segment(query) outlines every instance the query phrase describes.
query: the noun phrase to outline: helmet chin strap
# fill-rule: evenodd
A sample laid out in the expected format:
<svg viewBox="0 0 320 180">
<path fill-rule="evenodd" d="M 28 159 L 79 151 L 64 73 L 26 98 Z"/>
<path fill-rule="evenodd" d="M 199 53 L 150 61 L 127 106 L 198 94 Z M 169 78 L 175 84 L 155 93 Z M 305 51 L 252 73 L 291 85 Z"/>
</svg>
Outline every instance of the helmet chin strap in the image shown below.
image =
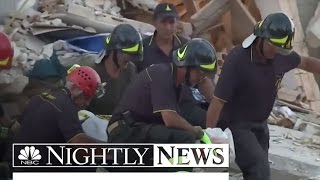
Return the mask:
<svg viewBox="0 0 320 180">
<path fill-rule="evenodd" d="M 263 52 L 264 45 L 264 41 L 266 40 L 262 39 L 261 39 L 259 43 L 259 47 L 261 55 L 264 57 L 265 57 L 264 50 Z"/>
<path fill-rule="evenodd" d="M 191 87 L 192 85 L 190 81 L 190 72 L 191 68 L 189 67 L 187 67 L 187 70 L 185 76 L 185 82 L 188 87 Z"/>
<path fill-rule="evenodd" d="M 120 66 L 118 62 L 117 53 L 118 55 L 118 50 L 114 50 L 113 53 L 113 58 L 112 58 L 114 63 L 117 67 L 119 70 Z"/>
<path fill-rule="evenodd" d="M 267 63 L 269 63 L 273 62 L 272 59 L 267 58 L 264 53 L 263 48 L 264 50 L 264 43 L 265 39 L 262 39 L 260 42 L 259 47 L 261 54 L 264 58 L 268 59 Z"/>
</svg>

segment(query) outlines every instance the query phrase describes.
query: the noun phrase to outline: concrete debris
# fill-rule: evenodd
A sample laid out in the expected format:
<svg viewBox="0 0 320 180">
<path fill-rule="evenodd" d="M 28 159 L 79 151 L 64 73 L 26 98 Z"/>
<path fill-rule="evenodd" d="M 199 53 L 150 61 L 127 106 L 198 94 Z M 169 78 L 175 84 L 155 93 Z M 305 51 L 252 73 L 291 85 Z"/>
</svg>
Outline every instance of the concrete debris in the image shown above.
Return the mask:
<svg viewBox="0 0 320 180">
<path fill-rule="evenodd" d="M 11 94 L 19 94 L 23 91 L 24 87 L 28 84 L 28 79 L 24 74 L 21 68 L 16 68 L 14 67 L 8 70 L 2 70 L 0 73 L 0 88 L 1 86 L 0 96 Z"/>
<path fill-rule="evenodd" d="M 58 31 L 78 32 L 82 35 L 91 35 L 97 33 L 110 33 L 117 24 L 127 23 L 132 25 L 143 34 L 152 34 L 156 28 L 144 21 L 139 21 L 122 17 L 121 10 L 126 10 L 125 3 L 117 4 L 117 0 L 29 0 L 25 5 L 23 0 L 0 0 L 0 31 L 5 32 L 10 38 L 15 51 L 11 70 L 0 70 L 0 96 L 4 97 L 9 94 L 20 94 L 29 82 L 27 72 L 32 70 L 37 61 L 50 58 L 55 51 L 61 66 L 69 67 L 75 64 L 94 66 L 95 62 L 101 58 L 101 54 L 81 54 L 70 50 L 63 40 L 52 40 L 46 37 Z M 311 177 L 307 179 L 319 179 L 320 165 L 320 127 L 319 114 L 315 112 L 317 109 L 313 102 L 319 101 L 315 87 L 309 84 L 314 83 L 306 74 L 299 71 L 292 71 L 289 75 L 285 76 L 278 93 L 279 103 L 275 104 L 273 110 L 268 119 L 270 131 L 270 157 L 269 161 L 273 172 L 278 171 L 293 175 L 299 179 Z M 304 38 L 301 33 L 301 25 L 295 21 L 300 21 L 296 16 L 295 5 L 297 1 L 292 1 L 290 8 L 288 1 L 273 0 L 269 1 L 255 0 L 239 1 L 241 0 L 229 1 L 207 1 L 206 8 L 193 7 L 197 11 L 185 22 L 179 22 L 179 32 L 186 36 L 191 36 L 198 32 L 197 37 L 203 37 L 210 40 L 214 45 L 218 44 L 220 36 L 229 38 L 230 44 L 223 43 L 218 53 L 225 52 L 236 43 L 240 43 L 251 31 L 257 19 L 249 7 L 251 3 L 257 5 L 263 18 L 271 12 L 280 11 L 289 12 L 294 19 L 297 26 L 298 35 L 296 41 L 298 50 L 304 49 Z M 320 46 L 320 1 L 318 7 L 306 30 L 306 40 L 309 46 L 315 48 Z M 130 4 L 151 14 L 159 2 L 165 0 L 125 0 Z M 188 14 L 182 0 L 174 1 L 180 14 Z M 230 179 L 242 179 L 242 173 L 230 173 Z M 224 18 L 227 13 L 231 14 L 230 19 Z M 215 12 L 210 7 L 220 7 Z M 308 55 L 306 51 L 300 50 L 301 54 Z M 9 104 L 6 111 L 14 108 Z M 71 33 L 65 33 L 68 39 Z M 203 172 L 203 169 L 198 169 L 197 172 Z M 15 11 L 22 7 L 20 12 Z M 19 114 L 15 111 L 10 114 Z"/>
<path fill-rule="evenodd" d="M 3 88 L 1 88 L 0 95 L 1 96 L 11 94 L 15 95 L 16 94 L 20 94 L 28 83 L 29 82 L 28 77 L 24 76 L 21 72 L 21 74 L 10 74 L 11 77 L 15 77 L 13 81 L 12 80 L 8 80 L 13 82 Z"/>
<path fill-rule="evenodd" d="M 69 1 L 66 5 L 68 13 L 77 15 L 85 17 L 90 19 L 94 19 L 95 15 L 99 15 L 103 13 L 107 13 L 113 15 L 113 16 L 122 17 L 120 13 L 121 8 L 117 6 L 117 4 L 116 0 L 92 0 L 94 1 L 89 0 L 82 2 L 84 1 L 69 0 Z"/>
<path fill-rule="evenodd" d="M 149 24 L 124 18 L 120 14 L 121 8 L 117 6 L 117 0 L 56 0 L 40 0 L 36 1 L 30 1 L 24 5 L 21 1 L 18 7 L 22 7 L 21 11 L 15 12 L 16 8 L 11 9 L 3 19 L 4 24 L 1 23 L 0 30 L 7 33 L 12 41 L 12 45 L 15 49 L 14 53 L 14 57 L 11 70 L 5 71 L 0 71 L 0 84 L 4 93 L 10 92 L 19 94 L 28 82 L 25 75 L 31 70 L 36 62 L 41 59 L 49 59 L 53 53 L 53 43 L 44 42 L 43 39 L 39 39 L 38 36 L 59 30 L 67 30 L 71 28 L 83 30 L 83 34 L 89 35 L 90 34 L 111 32 L 114 27 L 121 23 L 129 23 L 143 33 L 154 32 L 154 27 Z M 58 58 L 63 66 L 68 67 L 76 63 L 83 65 L 93 66 L 98 57 L 95 55 L 81 55 L 76 53 L 64 52 L 61 46 Z M 58 48 L 59 43 L 55 43 L 55 48 Z M 18 82 L 16 78 L 20 78 Z"/>
<path fill-rule="evenodd" d="M 268 119 L 268 123 L 272 125 L 276 125 L 278 126 L 296 130 L 299 131 L 313 135 L 319 135 L 320 137 L 320 123 L 318 118 L 317 117 L 313 119 L 312 116 L 297 112 L 292 111 L 289 107 L 285 106 L 280 106 L 276 104 L 273 109 Z"/>
<path fill-rule="evenodd" d="M 81 5 L 79 5 L 75 3 L 71 3 L 68 5 L 68 9 L 67 11 L 68 13 L 84 17 L 90 19 L 94 19 L 95 17 L 94 10 L 93 8 L 89 8 Z"/>
<path fill-rule="evenodd" d="M 320 125 L 314 124 L 315 123 L 305 122 L 301 122 L 299 125 L 299 126 L 298 130 L 304 132 L 314 135 L 316 135 L 320 136 Z"/>
<path fill-rule="evenodd" d="M 64 9 L 64 0 L 38 0 L 39 11 L 44 12 L 46 12 L 50 14 L 53 13 L 62 13 L 63 11 L 65 12 L 66 10 Z M 62 6 L 63 8 L 61 8 Z"/>
<path fill-rule="evenodd" d="M 318 6 L 312 19 L 310 20 L 308 25 L 306 29 L 306 40 L 309 46 L 313 48 L 317 48 L 320 47 L 320 12 L 320 3 L 319 1 Z"/>
<path fill-rule="evenodd" d="M 320 168 L 319 163 L 317 159 L 319 156 L 319 149 L 310 148 L 310 146 L 319 146 L 312 141 L 312 139 L 320 141 L 320 136 L 314 136 L 297 131 L 293 130 L 270 125 L 269 127 L 270 131 L 270 140 L 269 159 L 274 162 L 271 166 L 272 169 L 282 170 L 280 171 L 284 173 L 286 172 L 300 177 L 309 177 L 316 176 L 320 172 Z M 281 143 L 276 143 L 275 139 L 283 138 L 282 139 Z"/>
<path fill-rule="evenodd" d="M 319 150 L 320 146 L 316 143 L 320 140 L 320 136 L 314 136 L 297 131 L 272 125 L 269 125 L 270 135 L 269 161 L 270 163 L 272 179 L 288 179 L 292 180 L 313 179 L 319 176 L 320 168 L 318 158 L 320 158 Z M 230 164 L 231 172 L 235 172 L 239 171 L 239 167 L 235 164 Z M 241 179 L 241 174 L 239 178 L 236 173 L 229 173 L 234 179 Z"/>
<path fill-rule="evenodd" d="M 96 30 L 94 28 L 90 27 L 85 27 L 84 30 L 88 32 L 95 33 L 96 33 Z"/>
<path fill-rule="evenodd" d="M 156 7 L 159 2 L 156 0 L 127 0 L 127 2 L 129 2 L 132 6 L 136 7 L 145 11 L 152 12 Z"/>
</svg>

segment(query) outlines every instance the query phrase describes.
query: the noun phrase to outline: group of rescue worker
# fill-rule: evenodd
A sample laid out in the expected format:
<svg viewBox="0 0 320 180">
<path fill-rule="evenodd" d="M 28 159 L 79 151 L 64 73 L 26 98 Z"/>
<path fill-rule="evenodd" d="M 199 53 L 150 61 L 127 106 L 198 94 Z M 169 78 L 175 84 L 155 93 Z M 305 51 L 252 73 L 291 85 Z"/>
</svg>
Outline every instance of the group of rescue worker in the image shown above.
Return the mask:
<svg viewBox="0 0 320 180">
<path fill-rule="evenodd" d="M 139 32 L 129 24 L 118 25 L 106 38 L 105 57 L 94 67 L 81 66 L 70 72 L 66 78 L 64 87 L 47 91 L 39 95 L 32 97 L 24 112 L 20 123 L 21 127 L 15 136 L 13 142 L 26 143 L 98 143 L 102 142 L 86 135 L 83 130 L 78 115 L 79 109 L 86 109 L 97 114 L 113 114 L 106 130 L 110 143 L 179 143 L 190 144 L 201 138 L 203 134 L 203 129 L 218 127 L 223 129 L 230 128 L 233 134 L 236 156 L 236 162 L 243 174 L 244 180 L 270 180 L 270 168 L 268 159 L 269 139 L 269 132 L 267 124 L 267 119 L 273 107 L 280 83 L 285 73 L 295 68 L 299 68 L 314 73 L 320 73 L 320 60 L 315 58 L 301 56 L 293 50 L 295 28 L 291 19 L 283 13 L 274 13 L 269 15 L 263 20 L 257 23 L 252 34 L 239 45 L 233 48 L 226 57 L 216 86 L 213 79 L 217 71 L 217 55 L 215 49 L 207 40 L 200 38 L 189 39 L 176 34 L 178 15 L 175 5 L 168 3 L 160 3 L 154 11 L 154 25 L 156 30 L 152 36 L 143 38 Z M 195 92 L 200 92 L 204 101 L 200 101 L 194 97 Z"/>
</svg>

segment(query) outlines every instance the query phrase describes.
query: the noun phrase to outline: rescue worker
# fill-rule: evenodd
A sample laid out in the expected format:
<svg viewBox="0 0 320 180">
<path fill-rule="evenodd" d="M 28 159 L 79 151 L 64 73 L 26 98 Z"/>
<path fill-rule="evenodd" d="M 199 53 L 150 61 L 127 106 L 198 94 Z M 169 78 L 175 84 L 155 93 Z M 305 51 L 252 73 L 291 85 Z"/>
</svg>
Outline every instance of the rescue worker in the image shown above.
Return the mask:
<svg viewBox="0 0 320 180">
<path fill-rule="evenodd" d="M 82 143 L 99 142 L 87 136 L 83 132 L 78 115 L 78 111 L 85 108 L 89 104 L 93 97 L 98 96 L 96 95 L 102 96 L 103 91 L 101 91 L 103 87 L 99 76 L 96 71 L 89 67 L 85 66 L 81 66 L 72 71 L 66 78 L 66 83 L 64 88 L 45 92 L 32 98 L 26 108 L 23 114 L 23 118 L 21 124 L 21 128 L 16 137 L 16 142 L 25 143 L 64 143 L 68 142 L 73 143 Z"/>
<path fill-rule="evenodd" d="M 172 63 L 172 52 L 177 49 L 183 46 L 188 40 L 181 36 L 177 35 L 178 14 L 176 8 L 173 4 L 169 3 L 159 3 L 156 7 L 154 11 L 153 18 L 153 23 L 156 29 L 152 36 L 147 37 L 143 39 L 144 52 L 143 50 L 144 57 L 143 61 L 135 63 L 137 67 L 138 72 L 142 71 L 146 68 L 153 64 L 166 63 Z"/>
<path fill-rule="evenodd" d="M 102 97 L 104 92 L 103 87 L 104 83 L 101 83 L 101 79 L 95 70 L 87 66 L 82 66 L 76 68 L 70 72 L 66 78 L 66 82 L 65 87 L 51 90 L 42 93 L 31 98 L 24 112 L 21 124 L 21 128 L 14 139 L 14 143 L 100 143 L 102 142 L 86 135 L 83 130 L 79 119 L 78 112 L 80 109 L 84 109 L 90 102 L 96 96 Z M 76 168 L 72 169 L 68 168 L 64 169 L 59 168 L 57 169 L 53 168 L 33 169 L 16 168 L 15 171 L 51 171 L 55 172 L 72 171 L 95 171 L 95 168 L 81 169 Z M 42 152 L 42 157 L 40 162 L 47 162 L 47 150 L 39 148 L 40 152 Z"/>
<path fill-rule="evenodd" d="M 236 46 L 227 56 L 214 93 L 215 96 L 210 105 L 207 118 L 207 126 L 212 128 L 218 126 L 224 128 L 229 127 L 233 134 L 236 152 L 236 162 L 242 171 L 245 180 L 270 180 L 270 168 L 268 159 L 269 137 L 269 132 L 267 124 L 267 120 L 272 110 L 280 83 L 285 73 L 297 67 L 313 73 L 320 73 L 320 60 L 315 58 L 301 56 L 294 51 L 292 45 L 294 38 L 295 28 L 291 19 L 286 15 L 282 13 L 269 14 L 263 21 L 257 23 L 252 34 L 242 42 L 242 46 Z"/>
<path fill-rule="evenodd" d="M 209 73 L 214 73 L 215 69 L 216 55 L 214 48 L 209 42 L 203 39 L 197 38 L 192 40 L 179 49 L 173 51 L 173 63 L 169 63 L 155 64 L 147 68 L 139 74 L 133 82 L 129 86 L 123 96 L 112 117 L 107 130 L 111 144 L 112 143 L 194 143 L 202 132 L 202 128 L 190 124 L 183 118 L 179 114 L 178 100 L 180 95 L 181 85 L 186 84 L 189 86 L 193 86 L 200 82 Z"/>
<path fill-rule="evenodd" d="M 203 134 L 202 128 L 198 126 L 193 126 L 187 121 L 179 115 L 179 111 L 178 102 L 182 85 L 194 86 L 203 80 L 207 74 L 215 73 L 216 54 L 212 45 L 206 40 L 197 38 L 192 40 L 179 49 L 173 51 L 173 63 L 169 63 L 155 64 L 150 66 L 143 71 L 139 73 L 133 82 L 128 87 L 111 118 L 107 129 L 109 142 L 114 143 L 195 143 L 196 139 L 200 139 Z M 165 169 L 165 171 L 176 171 L 176 169 Z"/>
<path fill-rule="evenodd" d="M 131 62 L 138 62 L 142 60 L 143 56 L 143 50 L 142 39 L 140 34 L 135 28 L 128 24 L 119 24 L 113 31 L 106 39 L 106 54 L 102 61 L 93 68 L 98 72 L 103 82 L 108 82 L 107 89 L 108 93 L 100 99 L 94 99 L 88 108 L 88 110 L 96 114 L 101 114 L 106 115 L 112 114 L 115 107 L 120 100 L 120 98 L 128 84 L 132 80 L 136 73 L 135 65 Z"/>
<path fill-rule="evenodd" d="M 154 11 L 153 20 L 154 25 L 156 29 L 153 35 L 143 39 L 143 43 L 144 47 L 143 53 L 144 60 L 140 62 L 136 63 L 137 69 L 139 73 L 149 66 L 153 64 L 168 63 L 172 62 L 173 55 L 173 51 L 183 46 L 189 40 L 176 34 L 179 15 L 178 14 L 176 8 L 173 4 L 169 3 L 159 3 L 156 7 Z M 181 97 L 179 101 L 182 116 L 192 124 L 195 125 L 205 127 L 206 113 L 206 109 L 202 109 L 194 98 L 191 89 L 188 87 L 183 85 L 182 88 Z M 208 99 L 212 98 L 213 94 L 213 86 L 208 77 L 198 86 L 201 86 L 201 91 Z M 206 86 L 206 88 L 202 87 Z"/>
</svg>

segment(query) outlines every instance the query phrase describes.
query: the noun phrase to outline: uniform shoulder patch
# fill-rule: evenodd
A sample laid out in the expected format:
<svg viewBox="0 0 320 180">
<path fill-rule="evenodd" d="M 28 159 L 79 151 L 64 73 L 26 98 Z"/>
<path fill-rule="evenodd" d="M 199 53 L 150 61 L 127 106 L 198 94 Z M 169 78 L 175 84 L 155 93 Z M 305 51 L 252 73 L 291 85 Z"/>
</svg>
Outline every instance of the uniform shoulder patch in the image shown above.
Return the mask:
<svg viewBox="0 0 320 180">
<path fill-rule="evenodd" d="M 47 92 L 45 92 L 40 95 L 40 96 L 45 99 L 51 101 L 55 100 L 57 98 L 55 96 Z"/>
<path fill-rule="evenodd" d="M 57 97 L 48 92 L 43 92 L 45 93 L 41 93 L 39 96 L 42 100 L 48 102 L 50 104 L 56 109 L 60 112 L 62 112 L 62 110 L 55 104 L 54 100 L 58 99 L 57 98 Z"/>
</svg>

